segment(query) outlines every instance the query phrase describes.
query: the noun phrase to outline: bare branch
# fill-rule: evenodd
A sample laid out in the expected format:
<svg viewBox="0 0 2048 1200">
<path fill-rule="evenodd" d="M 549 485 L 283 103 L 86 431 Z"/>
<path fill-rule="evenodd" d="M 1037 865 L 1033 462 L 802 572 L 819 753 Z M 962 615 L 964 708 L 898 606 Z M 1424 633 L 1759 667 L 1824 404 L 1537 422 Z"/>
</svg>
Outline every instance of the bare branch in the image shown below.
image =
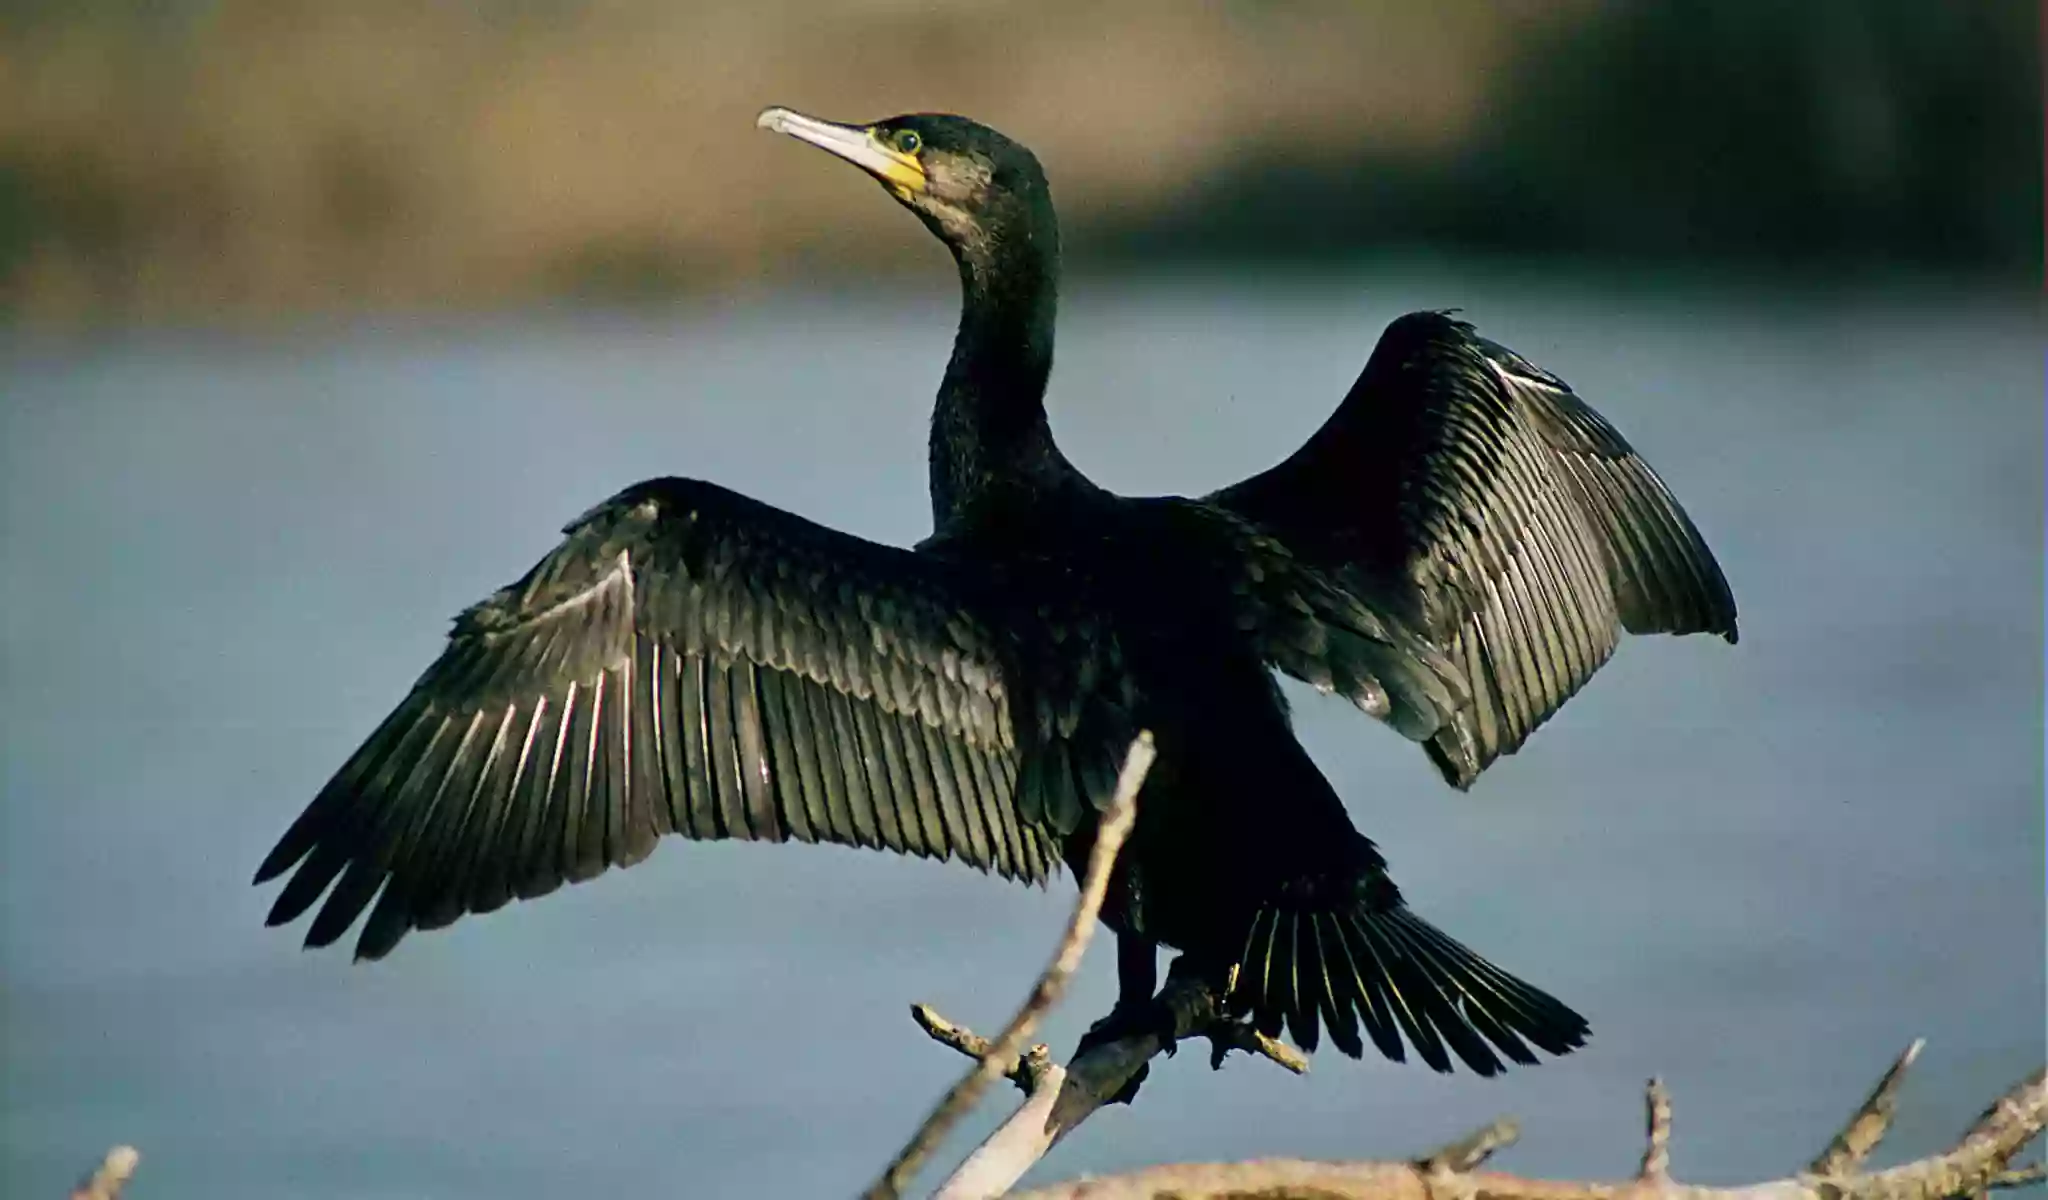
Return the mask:
<svg viewBox="0 0 2048 1200">
<path fill-rule="evenodd" d="M 1812 1161 L 1807 1170 L 1812 1174 L 1830 1176 L 1855 1170 L 1885 1135 L 1892 1120 L 1898 1093 L 1906 1075 L 1924 1047 L 1925 1039 L 1915 1039 L 1881 1078 L 1848 1123 L 1821 1154 Z"/>
<path fill-rule="evenodd" d="M 2042 1167 L 2009 1168 L 2010 1159 L 2048 1125 L 2048 1071 L 2037 1071 L 1997 1101 L 1950 1151 L 1884 1171 L 1819 1175 L 1809 1173 L 1740 1187 L 1698 1187 L 1675 1182 L 1651 1160 L 1669 1155 L 1653 1148 L 1641 1178 L 1615 1182 L 1554 1181 L 1454 1169 L 1468 1146 L 1481 1146 L 1494 1126 L 1415 1163 L 1340 1163 L 1279 1159 L 1239 1163 L 1177 1164 L 1013 1194 L 1012 1200 L 1119 1200 L 1171 1196 L 1179 1200 L 1306 1200 L 1467 1200 L 1473 1196 L 1491 1200 L 1948 1200 L 2041 1181 Z M 1650 1104 L 1653 1147 L 1669 1144 L 1669 1098 L 1653 1085 Z"/>
<path fill-rule="evenodd" d="M 1197 1032 L 1212 1043 L 1211 1062 L 1212 1069 L 1220 1069 L 1229 1051 L 1236 1050 L 1251 1056 L 1262 1057 L 1297 1075 L 1306 1074 L 1309 1069 L 1308 1059 L 1299 1050 L 1261 1032 L 1247 1022 L 1219 1018 Z"/>
<path fill-rule="evenodd" d="M 1369 1197 L 1373 1200 L 1433 1200 L 1432 1182 L 1412 1165 L 1399 1163 L 1338 1163 L 1285 1159 L 1268 1159 L 1234 1163 L 1175 1164 L 1122 1175 L 1073 1182 L 1011 1195 L 1011 1200 L 1130 1200 L 1167 1196 L 1179 1200 L 1344 1200 L 1349 1197 Z M 1458 1176 L 1460 1185 L 1479 1176 Z"/>
<path fill-rule="evenodd" d="M 1618 1183 L 1543 1180 L 1475 1169 L 1518 1136 L 1516 1123 L 1505 1118 L 1410 1162 L 1324 1162 L 1278 1159 L 1239 1163 L 1176 1164 L 1022 1193 L 1020 1200 L 1117 1200 L 1124 1197 L 1355 1200 L 1960 1200 L 2042 1181 L 2042 1165 L 2012 1168 L 2011 1159 L 2048 1126 L 2048 1068 L 2039 1069 L 1992 1105 L 1950 1151 L 1882 1171 L 1858 1171 L 1889 1126 L 1904 1078 L 1925 1044 L 1917 1039 L 1895 1062 L 1831 1143 L 1800 1175 L 1739 1187 L 1700 1187 L 1675 1182 L 1670 1173 L 1673 1114 L 1670 1094 L 1659 1078 L 1646 1087 L 1646 1148 L 1636 1177 Z M 991 1079 L 1007 1076 L 1027 1094 L 1023 1105 L 978 1147 L 941 1186 L 934 1200 L 985 1200 L 1003 1195 L 1063 1137 L 1122 1090 L 1150 1059 L 1187 1037 L 1207 1036 L 1216 1068 L 1233 1048 L 1258 1055 L 1299 1073 L 1308 1065 L 1298 1052 L 1230 1017 L 1213 985 L 1178 959 L 1156 999 L 1170 1016 L 1170 1032 L 1142 1032 L 1096 1046 L 1061 1068 L 1042 1044 L 1020 1053 L 1035 1022 L 1056 1003 L 1086 948 L 1114 860 L 1134 818 L 1135 797 L 1152 758 L 1148 735 L 1134 742 L 1088 867 L 1081 896 L 1057 954 L 1001 1037 L 992 1041 L 946 1019 L 926 1005 L 913 1005 L 912 1016 L 931 1038 L 977 1060 L 974 1069 L 944 1097 L 868 1196 L 894 1199 L 919 1164 Z"/>
<path fill-rule="evenodd" d="M 2003 1148 L 2008 1158 L 2041 1131 L 2040 1109 L 2048 1092 L 2048 1067 L 2037 1070 L 2019 1085 L 1988 1107 L 1958 1146 L 1958 1152 L 1972 1142 L 1982 1140 Z"/>
<path fill-rule="evenodd" d="M 948 1020 L 929 1005 L 918 1003 L 911 1005 L 912 1018 L 929 1036 L 971 1058 L 979 1060 L 987 1056 L 995 1045 L 990 1040 Z M 1014 1069 L 1015 1064 L 1005 1070 Z"/>
<path fill-rule="evenodd" d="M 70 1194 L 70 1200 L 117 1200 L 139 1166 L 140 1154 L 133 1147 L 122 1145 L 110 1149 L 94 1172 L 79 1183 Z"/>
<path fill-rule="evenodd" d="M 1646 1122 L 1647 1144 L 1637 1178 L 1646 1183 L 1663 1183 L 1669 1181 L 1669 1144 L 1671 1135 L 1672 1113 L 1670 1095 L 1661 1079 L 1653 1077 L 1646 1086 Z"/>
<path fill-rule="evenodd" d="M 1267 1059 L 1295 1074 L 1306 1074 L 1309 1066 L 1306 1057 L 1292 1046 L 1262 1033 L 1245 1022 L 1219 1017 L 1210 1020 L 1207 1015 L 1221 1009 L 1203 981 L 1187 979 L 1161 993 L 1160 1000 L 1174 1007 L 1175 996 L 1183 997 L 1181 1004 L 1187 1011 L 1187 1019 L 1177 1022 L 1176 1039 L 1203 1037 L 1212 1042 L 1211 1067 L 1219 1070 L 1228 1052 L 1233 1050 Z M 926 1004 L 912 1004 L 912 1019 L 934 1040 L 972 1058 L 981 1058 L 994 1043 L 943 1016 Z M 1016 1078 L 1017 1063 L 1006 1064 L 1003 1074 L 1023 1086 L 1023 1081 Z M 1128 1079 L 1104 1079 L 1113 1095 Z M 1140 1036 L 1126 1039 L 1134 1046 L 1157 1042 Z M 1069 1071 L 1079 1063 L 1069 1063 Z"/>
<path fill-rule="evenodd" d="M 1027 1101 L 964 1161 L 935 1194 L 935 1200 L 981 1200 L 1003 1194 L 1058 1142 L 1123 1089 L 1125 1085 L 1152 1058 L 1166 1050 L 1166 1043 L 1156 1034 L 1140 1033 L 1090 1049 L 1063 1068 L 1054 1067 L 1027 1091 Z M 1223 1006 L 1209 983 L 1194 972 L 1182 970 L 1178 959 L 1157 999 L 1173 1014 L 1175 1040 L 1201 1036 L 1212 1040 L 1212 1066 L 1219 1066 L 1228 1050 L 1235 1049 L 1262 1056 L 1298 1074 L 1308 1069 L 1301 1052 L 1223 1015 Z"/>
<path fill-rule="evenodd" d="M 946 1019 L 926 1004 L 912 1004 L 912 1016 L 922 1029 L 935 1040 L 977 1061 L 988 1057 L 995 1048 L 994 1042 Z M 1052 1062 L 1049 1048 L 1042 1044 L 1036 1044 L 1020 1056 L 998 1063 L 999 1073 L 1028 1094 L 1040 1084 Z"/>
<path fill-rule="evenodd" d="M 992 1080 L 1019 1070 L 1020 1051 L 1039 1021 L 1061 998 L 1091 939 L 1116 857 L 1135 820 L 1137 795 L 1156 755 L 1150 733 L 1141 731 L 1128 750 L 1110 806 L 1099 825 L 1078 901 L 1054 958 L 1040 976 L 1029 997 L 995 1041 L 983 1051 L 975 1067 L 945 1094 L 875 1184 L 865 1194 L 868 1200 L 894 1200 L 922 1162 L 965 1113 Z"/>
<path fill-rule="evenodd" d="M 1038 1087 L 1029 1093 L 1023 1105 L 991 1135 L 940 1185 L 932 1200 L 982 1200 L 1003 1195 L 1030 1166 L 1037 1162 L 1064 1131 L 1079 1121 L 1068 1112 L 1079 1102 L 1074 1097 L 1094 1097 L 1093 1087 L 1084 1079 L 1076 1081 L 1082 1066 L 1078 1061 L 1072 1069 L 1053 1065 Z M 1089 1111 L 1104 1101 L 1096 1098 Z"/>
<path fill-rule="evenodd" d="M 2041 1163 L 2034 1163 L 2027 1166 L 2006 1171 L 1990 1180 L 1986 1185 L 1988 1189 L 2003 1189 L 2027 1186 L 2048 1180 L 2048 1169 Z"/>
<path fill-rule="evenodd" d="M 1519 1137 L 1519 1126 L 1511 1118 L 1501 1118 L 1415 1161 L 1414 1166 L 1425 1174 L 1459 1173 L 1472 1171 L 1487 1160 L 1494 1152 L 1513 1144 Z"/>
</svg>

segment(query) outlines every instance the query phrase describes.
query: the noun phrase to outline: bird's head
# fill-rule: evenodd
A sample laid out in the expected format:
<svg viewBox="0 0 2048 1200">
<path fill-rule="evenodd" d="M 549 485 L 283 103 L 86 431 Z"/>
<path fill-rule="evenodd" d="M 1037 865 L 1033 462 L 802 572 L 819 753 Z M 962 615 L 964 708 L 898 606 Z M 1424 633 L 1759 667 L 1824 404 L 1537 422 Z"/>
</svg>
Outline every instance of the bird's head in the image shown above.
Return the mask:
<svg viewBox="0 0 2048 1200">
<path fill-rule="evenodd" d="M 1037 159 L 1028 149 L 996 131 L 963 117 L 945 114 L 907 114 L 864 125 L 833 123 L 777 107 L 764 110 L 757 119 L 757 126 L 790 135 L 854 164 L 878 180 L 891 195 L 910 209 L 965 260 L 984 256 L 997 244 L 1022 242 L 1042 253 L 1057 253 L 1057 229 L 1046 179 Z"/>
</svg>

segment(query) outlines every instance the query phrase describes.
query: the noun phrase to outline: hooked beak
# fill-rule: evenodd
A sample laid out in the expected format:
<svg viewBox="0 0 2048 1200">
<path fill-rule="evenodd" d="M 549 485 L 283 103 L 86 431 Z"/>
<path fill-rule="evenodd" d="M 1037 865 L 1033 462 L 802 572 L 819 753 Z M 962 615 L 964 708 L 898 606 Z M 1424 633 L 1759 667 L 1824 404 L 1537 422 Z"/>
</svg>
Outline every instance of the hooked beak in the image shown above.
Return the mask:
<svg viewBox="0 0 2048 1200">
<path fill-rule="evenodd" d="M 757 118 L 757 127 L 783 133 L 824 150 L 870 173 L 903 197 L 926 190 L 926 174 L 920 162 L 887 146 L 868 129 L 819 120 L 779 106 L 763 109 Z"/>
</svg>

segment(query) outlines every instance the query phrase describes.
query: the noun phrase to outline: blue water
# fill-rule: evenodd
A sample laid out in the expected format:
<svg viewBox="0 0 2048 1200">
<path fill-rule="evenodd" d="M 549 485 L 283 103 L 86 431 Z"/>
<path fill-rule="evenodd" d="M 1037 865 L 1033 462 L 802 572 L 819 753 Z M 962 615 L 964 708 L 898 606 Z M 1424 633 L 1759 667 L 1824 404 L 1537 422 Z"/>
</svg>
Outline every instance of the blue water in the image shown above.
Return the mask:
<svg viewBox="0 0 2048 1200">
<path fill-rule="evenodd" d="M 138 1191 L 159 1198 L 846 1194 L 870 1177 L 962 1064 L 915 1032 L 905 1005 L 922 999 L 970 1025 L 998 1026 L 1049 952 L 1072 889 L 1020 890 L 950 867 L 847 850 L 669 842 L 646 865 L 412 941 L 374 968 L 261 927 L 270 896 L 246 881 L 276 835 L 434 654 L 449 614 L 526 569 L 563 522 L 625 483 L 660 472 L 705 476 L 870 538 L 909 543 L 927 532 L 922 426 L 951 331 L 951 295 L 858 292 L 695 307 L 663 320 L 581 318 L 413 330 L 359 326 L 275 341 L 160 335 L 93 345 L 0 345 L 0 1070 L 0 1193 L 53 1196 L 117 1140 L 144 1151 Z M 1423 913 L 1590 1015 L 1596 1038 L 1583 1053 L 1493 1082 L 1323 1054 L 1305 1080 L 1242 1060 L 1211 1076 L 1199 1050 L 1160 1065 L 1135 1108 L 1101 1114 L 1033 1178 L 1192 1157 L 1403 1157 L 1507 1112 L 1526 1129 L 1505 1168 L 1607 1178 L 1633 1169 L 1644 1078 L 1661 1073 L 1676 1093 L 1680 1177 L 1722 1183 L 1782 1174 L 1806 1161 L 1908 1039 L 1930 1039 L 1887 1151 L 1893 1158 L 1937 1147 L 2043 1056 L 2042 345 L 2030 298 L 1884 289 L 1787 292 L 1554 284 L 1476 272 L 1421 271 L 1261 286 L 1199 278 L 1077 287 L 1065 310 L 1052 418 L 1074 461 L 1120 491 L 1207 491 L 1288 453 L 1335 404 L 1383 324 L 1405 308 L 1458 304 L 1490 334 L 1575 382 L 1663 471 L 1715 545 L 1741 601 L 1743 641 L 1631 640 L 1583 696 L 1465 797 L 1443 788 L 1418 750 L 1340 703 L 1295 690 L 1300 731 Z M 1111 958 L 1098 954 L 1047 1035 L 1063 1051 L 1113 994 Z"/>
</svg>

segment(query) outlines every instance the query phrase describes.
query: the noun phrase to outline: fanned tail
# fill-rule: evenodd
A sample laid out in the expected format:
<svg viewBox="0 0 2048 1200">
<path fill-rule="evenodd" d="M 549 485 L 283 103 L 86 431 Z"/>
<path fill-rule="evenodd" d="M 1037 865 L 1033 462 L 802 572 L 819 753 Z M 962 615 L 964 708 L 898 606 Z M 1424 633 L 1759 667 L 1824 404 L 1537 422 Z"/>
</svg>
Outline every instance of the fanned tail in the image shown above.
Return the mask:
<svg viewBox="0 0 2048 1200">
<path fill-rule="evenodd" d="M 1586 1020 L 1560 1001 L 1506 973 L 1410 911 L 1397 899 L 1363 899 L 1349 909 L 1335 911 L 1288 907 L 1266 907 L 1254 918 L 1231 994 L 1232 1010 L 1251 1014 L 1261 1032 L 1277 1037 L 1283 1028 L 1304 1051 L 1316 1050 L 1322 1025 L 1339 1050 L 1353 1058 L 1363 1057 L 1361 1030 L 1386 1058 L 1406 1062 L 1404 1039 L 1435 1071 L 1452 1072 L 1451 1053 L 1482 1077 L 1505 1071 L 1504 1058 L 1530 1066 L 1539 1061 L 1531 1047 L 1559 1056 L 1584 1044 L 1590 1032 Z"/>
</svg>

